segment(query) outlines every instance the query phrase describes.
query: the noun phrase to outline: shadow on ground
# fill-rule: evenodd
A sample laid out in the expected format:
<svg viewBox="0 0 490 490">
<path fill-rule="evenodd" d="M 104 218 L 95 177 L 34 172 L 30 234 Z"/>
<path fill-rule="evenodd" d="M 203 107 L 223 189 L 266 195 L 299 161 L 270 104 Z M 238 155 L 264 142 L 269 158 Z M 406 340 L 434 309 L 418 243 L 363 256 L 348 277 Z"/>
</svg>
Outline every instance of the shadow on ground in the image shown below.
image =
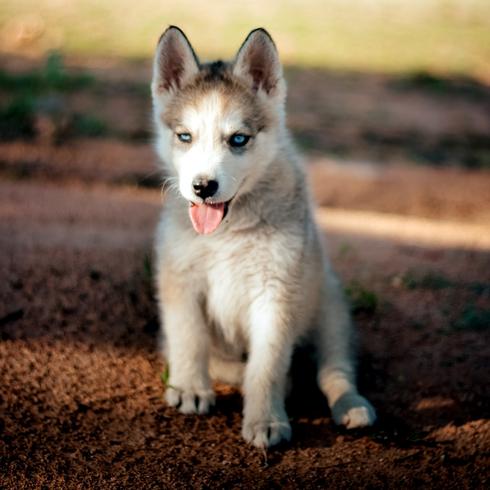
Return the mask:
<svg viewBox="0 0 490 490">
<path fill-rule="evenodd" d="M 447 165 L 470 168 L 487 168 L 490 164 L 489 147 L 490 121 L 487 108 L 490 102 L 490 89 L 486 84 L 465 76 L 442 76 L 424 72 L 396 75 L 331 71 L 318 68 L 286 67 L 286 76 L 289 84 L 288 121 L 297 141 L 305 151 L 331 154 L 345 159 L 381 162 L 414 162 L 442 166 Z M 151 63 L 147 60 L 129 62 L 110 60 L 65 61 L 59 53 L 53 52 L 43 61 L 35 62 L 17 57 L 1 56 L 0 64 L 0 140 L 31 139 L 57 144 L 81 138 L 116 138 L 134 142 L 146 142 L 151 139 L 149 82 L 151 75 Z"/>
</svg>

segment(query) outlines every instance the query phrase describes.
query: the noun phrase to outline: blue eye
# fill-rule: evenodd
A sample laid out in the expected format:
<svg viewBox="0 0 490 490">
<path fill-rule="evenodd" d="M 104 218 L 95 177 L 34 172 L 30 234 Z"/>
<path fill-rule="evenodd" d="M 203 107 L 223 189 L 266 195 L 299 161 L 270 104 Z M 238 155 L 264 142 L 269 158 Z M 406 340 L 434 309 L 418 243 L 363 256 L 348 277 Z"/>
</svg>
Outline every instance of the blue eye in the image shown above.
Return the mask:
<svg viewBox="0 0 490 490">
<path fill-rule="evenodd" d="M 235 133 L 237 134 L 232 135 L 229 140 L 228 142 L 230 146 L 235 148 L 242 147 L 246 145 L 250 139 L 250 136 L 239 133 Z"/>
<path fill-rule="evenodd" d="M 187 133 L 177 133 L 177 136 L 180 141 L 185 143 L 189 143 L 192 141 L 192 137 L 191 134 Z"/>
</svg>

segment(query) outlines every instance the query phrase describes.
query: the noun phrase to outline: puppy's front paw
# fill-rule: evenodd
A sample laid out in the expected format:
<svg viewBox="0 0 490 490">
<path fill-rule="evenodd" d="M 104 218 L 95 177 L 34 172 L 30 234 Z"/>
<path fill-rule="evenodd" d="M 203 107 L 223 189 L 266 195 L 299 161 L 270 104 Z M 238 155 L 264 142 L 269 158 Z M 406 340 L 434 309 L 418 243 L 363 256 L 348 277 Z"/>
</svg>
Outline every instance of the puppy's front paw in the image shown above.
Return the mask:
<svg viewBox="0 0 490 490">
<path fill-rule="evenodd" d="M 208 390 L 204 389 L 200 390 L 194 389 L 182 389 L 170 386 L 166 388 L 165 399 L 168 405 L 177 408 L 181 413 L 186 414 L 198 413 L 203 414 L 208 413 L 209 409 L 215 404 L 215 395 L 214 391 L 210 389 Z"/>
<path fill-rule="evenodd" d="M 338 399 L 331 409 L 333 418 L 337 425 L 343 425 L 348 429 L 360 428 L 372 425 L 376 419 L 376 411 L 367 399 L 357 394 L 347 393 Z"/>
<path fill-rule="evenodd" d="M 242 435 L 247 442 L 259 448 L 266 448 L 275 445 L 284 440 L 288 441 L 291 437 L 291 428 L 287 418 L 283 419 L 269 420 L 247 420 L 245 417 L 242 430 Z"/>
</svg>

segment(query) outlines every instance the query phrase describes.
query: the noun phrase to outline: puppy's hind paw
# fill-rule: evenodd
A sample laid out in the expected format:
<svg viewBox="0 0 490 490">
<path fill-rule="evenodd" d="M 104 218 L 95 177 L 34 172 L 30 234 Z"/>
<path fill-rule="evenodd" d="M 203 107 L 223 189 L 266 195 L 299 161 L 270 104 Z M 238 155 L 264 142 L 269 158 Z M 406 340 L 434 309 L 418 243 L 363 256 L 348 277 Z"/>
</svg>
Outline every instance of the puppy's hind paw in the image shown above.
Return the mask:
<svg viewBox="0 0 490 490">
<path fill-rule="evenodd" d="M 356 394 L 348 393 L 338 399 L 331 409 L 333 418 L 337 425 L 343 425 L 348 429 L 362 428 L 363 427 L 370 426 L 376 421 L 376 414 L 375 410 L 368 400 L 360 395 Z"/>
<path fill-rule="evenodd" d="M 165 399 L 168 405 L 177 408 L 182 414 L 191 414 L 195 413 L 202 414 L 208 413 L 210 408 L 215 404 L 215 394 L 213 390 L 197 390 L 193 389 L 187 390 L 168 386 L 165 392 Z"/>
</svg>

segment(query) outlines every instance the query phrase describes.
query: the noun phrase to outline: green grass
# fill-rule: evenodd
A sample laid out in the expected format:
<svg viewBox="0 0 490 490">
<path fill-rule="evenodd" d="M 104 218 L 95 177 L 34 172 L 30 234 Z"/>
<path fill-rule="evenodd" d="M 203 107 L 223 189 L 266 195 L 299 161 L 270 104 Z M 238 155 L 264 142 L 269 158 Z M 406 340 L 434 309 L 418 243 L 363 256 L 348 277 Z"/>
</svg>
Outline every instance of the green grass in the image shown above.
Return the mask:
<svg viewBox="0 0 490 490">
<path fill-rule="evenodd" d="M 168 385 L 169 378 L 170 376 L 168 364 L 161 373 L 160 376 L 160 378 L 164 387 L 167 387 Z"/>
<path fill-rule="evenodd" d="M 147 283 L 151 285 L 153 285 L 153 273 L 152 256 L 150 252 L 146 252 L 144 255 L 143 260 L 143 270 L 144 278 Z"/>
<path fill-rule="evenodd" d="M 51 91 L 57 91 L 61 92 L 78 90 L 86 87 L 92 84 L 94 80 L 89 74 L 71 74 L 66 71 L 63 61 L 62 55 L 58 52 L 50 52 L 47 55 L 44 65 L 41 69 L 20 73 L 12 73 L 5 70 L 0 70 L 0 89 L 7 92 L 36 94 Z"/>
<path fill-rule="evenodd" d="M 474 282 L 467 283 L 453 281 L 441 274 L 436 272 L 417 273 L 412 271 L 408 271 L 401 278 L 401 283 L 407 290 L 415 290 L 419 289 L 424 290 L 438 291 L 452 288 L 453 295 L 470 294 L 470 299 L 466 300 L 464 308 L 455 318 L 449 322 L 447 327 L 441 330 L 442 335 L 448 335 L 455 332 L 474 331 L 483 331 L 490 328 L 490 309 L 479 306 L 480 299 L 489 294 L 490 287 L 488 283 Z M 441 312 L 447 317 L 452 314 L 453 306 L 449 299 L 449 302 L 440 306 Z M 412 326 L 416 330 L 422 330 L 424 325 L 416 323 Z"/>
<path fill-rule="evenodd" d="M 423 289 L 436 290 L 445 289 L 454 285 L 455 284 L 442 274 L 434 272 L 429 272 L 421 274 L 418 274 L 412 271 L 408 271 L 403 276 L 401 280 L 404 287 L 411 290 L 416 289 Z"/>
<path fill-rule="evenodd" d="M 361 313 L 374 314 L 378 307 L 379 302 L 376 293 L 366 288 L 356 281 L 352 281 L 346 286 L 345 291 L 346 294 L 349 299 L 351 307 L 351 311 L 355 314 Z"/>
<path fill-rule="evenodd" d="M 170 372 L 169 365 L 167 364 L 164 369 L 161 373 L 160 375 L 160 379 L 162 383 L 164 388 L 169 388 L 178 389 L 169 383 L 170 376 Z"/>
<path fill-rule="evenodd" d="M 108 133 L 108 129 L 106 124 L 98 118 L 94 116 L 87 114 L 74 114 L 72 118 L 72 131 L 74 135 L 85 137 L 90 137 L 94 138 L 106 136 Z"/>
<path fill-rule="evenodd" d="M 338 250 L 338 254 L 339 258 L 345 259 L 346 258 L 354 252 L 354 249 L 351 244 L 350 244 L 346 242 L 342 242 L 339 247 Z"/>
<path fill-rule="evenodd" d="M 456 331 L 482 331 L 490 329 L 490 310 L 479 307 L 473 304 L 469 304 L 454 322 L 451 326 L 451 330 Z"/>
<path fill-rule="evenodd" d="M 35 116 L 34 99 L 28 95 L 22 95 L 14 98 L 2 107 L 0 107 L 0 139 L 8 139 L 18 137 L 32 137 L 34 134 L 34 120 Z"/>
<path fill-rule="evenodd" d="M 60 94 L 87 88 L 93 84 L 95 80 L 92 76 L 86 73 L 78 74 L 69 73 L 65 67 L 62 55 L 58 52 L 49 52 L 46 57 L 44 65 L 39 69 L 20 73 L 16 73 L 0 70 L 0 91 L 5 93 L 9 96 L 0 108 L 0 139 L 14 139 L 18 137 L 30 138 L 36 134 L 35 125 L 36 118 L 40 113 L 50 118 L 55 126 L 59 125 L 59 102 L 61 101 Z M 69 132 L 70 136 L 95 137 L 101 137 L 107 135 L 108 131 L 106 124 L 96 117 L 89 114 L 76 113 L 69 114 L 70 126 Z"/>
<path fill-rule="evenodd" d="M 482 100 L 486 98 L 488 90 L 487 85 L 469 77 L 464 75 L 460 75 L 455 77 L 440 76 L 426 71 L 417 71 L 394 79 L 390 84 L 395 88 L 399 90 L 421 90 L 433 96 L 440 96 L 444 97 L 461 96 L 463 95 L 469 99 Z"/>
<path fill-rule="evenodd" d="M 486 0 L 412 0 L 380 0 L 376 2 L 332 0 L 271 0 L 267 2 L 235 2 L 216 0 L 211 4 L 187 0 L 172 2 L 153 0 L 106 2 L 87 0 L 60 3 L 47 0 L 3 0 L 0 4 L 0 30 L 3 50 L 40 52 L 54 48 L 70 54 L 95 55 L 116 55 L 126 57 L 149 57 L 160 34 L 169 23 L 181 26 L 204 57 L 232 56 L 250 29 L 261 25 L 269 29 L 277 43 L 284 61 L 289 64 L 315 66 L 359 71 L 453 73 L 488 78 L 490 54 L 490 3 Z"/>
</svg>

